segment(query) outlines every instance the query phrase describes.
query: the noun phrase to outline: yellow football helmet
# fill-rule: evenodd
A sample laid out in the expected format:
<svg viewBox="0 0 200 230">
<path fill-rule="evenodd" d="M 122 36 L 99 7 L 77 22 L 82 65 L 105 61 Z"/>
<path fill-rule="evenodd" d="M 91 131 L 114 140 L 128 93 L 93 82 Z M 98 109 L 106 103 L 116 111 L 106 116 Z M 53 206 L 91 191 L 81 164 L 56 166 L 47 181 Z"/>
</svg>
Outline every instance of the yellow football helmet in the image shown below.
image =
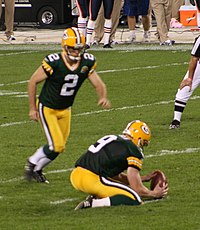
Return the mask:
<svg viewBox="0 0 200 230">
<path fill-rule="evenodd" d="M 149 144 L 151 137 L 151 132 L 149 128 L 145 122 L 139 120 L 135 120 L 131 122 L 127 125 L 127 126 L 123 132 L 123 134 L 128 136 L 133 142 L 135 144 L 139 147 L 143 148 L 143 146 L 147 146 Z"/>
<path fill-rule="evenodd" d="M 63 50 L 68 56 L 72 61 L 77 61 L 81 59 L 81 55 L 84 53 L 85 43 L 85 38 L 81 31 L 77 30 L 79 29 L 75 27 L 70 27 L 72 28 L 67 28 L 64 32 L 62 39 L 62 46 Z"/>
</svg>

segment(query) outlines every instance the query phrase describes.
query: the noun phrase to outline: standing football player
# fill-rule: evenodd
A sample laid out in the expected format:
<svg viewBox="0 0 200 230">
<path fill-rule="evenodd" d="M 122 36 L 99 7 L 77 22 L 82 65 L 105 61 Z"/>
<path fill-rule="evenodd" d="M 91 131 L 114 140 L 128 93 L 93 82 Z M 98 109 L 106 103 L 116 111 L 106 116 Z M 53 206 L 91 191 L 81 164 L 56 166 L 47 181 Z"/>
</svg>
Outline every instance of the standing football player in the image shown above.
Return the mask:
<svg viewBox="0 0 200 230">
<path fill-rule="evenodd" d="M 78 204 L 75 210 L 81 209 L 107 206 L 128 205 L 140 205 L 142 202 L 141 197 L 151 198 L 149 199 L 157 198 L 161 198 L 166 196 L 168 192 L 168 182 L 163 180 L 161 184 L 157 182 L 153 190 L 150 190 L 142 183 L 153 179 L 155 175 L 155 171 L 145 176 L 140 176 L 140 171 L 142 168 L 144 156 L 143 151 L 143 147 L 149 144 L 151 136 L 150 130 L 146 123 L 139 120 L 136 120 L 129 123 L 123 132 L 123 135 L 108 135 L 101 138 L 95 143 L 89 146 L 88 150 L 76 161 L 75 168 L 72 172 L 70 177 L 73 187 L 78 190 L 90 195 L 85 200 Z M 125 170 L 128 173 L 124 173 Z"/>
<path fill-rule="evenodd" d="M 76 0 L 76 3 L 78 11 L 79 14 L 78 19 L 77 25 L 80 32 L 81 31 L 85 37 L 86 35 L 86 31 L 87 25 L 89 14 L 89 8 L 90 0 Z"/>
<path fill-rule="evenodd" d="M 172 122 L 169 127 L 169 129 L 176 129 L 180 127 L 180 123 L 183 112 L 189 99 L 193 93 L 196 88 L 200 85 L 200 65 L 199 61 L 200 57 L 200 36 L 198 36 L 195 40 L 191 53 L 191 57 L 188 70 L 184 78 L 181 83 L 176 95 L 175 99 L 174 112 L 174 117 Z"/>
<path fill-rule="evenodd" d="M 89 18 L 87 26 L 86 35 L 86 45 L 87 49 L 89 49 L 92 43 L 92 37 L 95 26 L 96 21 L 101 5 L 102 4 L 103 4 L 104 12 L 104 16 L 105 20 L 104 25 L 104 44 L 103 48 L 112 48 L 109 41 L 110 41 L 111 30 L 112 26 L 112 17 L 111 19 L 114 4 L 114 0 L 91 0 L 89 8 L 90 15 L 89 13 Z"/>
<path fill-rule="evenodd" d="M 104 48 L 112 48 L 109 41 L 110 39 L 112 25 L 112 21 L 111 17 L 113 9 L 114 1 L 115 0 L 76 0 L 76 2 L 79 14 L 78 21 L 78 27 L 86 36 L 86 48 L 89 49 L 92 43 L 92 37 L 95 26 L 96 21 L 101 5 L 102 4 L 103 4 L 104 12 L 104 16 L 105 20 L 104 25 Z"/>
<path fill-rule="evenodd" d="M 105 109 L 110 108 L 111 104 L 107 97 L 107 93 L 106 86 L 98 75 L 95 70 L 96 66 L 96 62 L 95 57 L 91 54 L 84 52 L 85 42 L 85 37 L 77 28 L 73 27 L 65 30 L 62 40 L 62 52 L 50 54 L 46 56 L 41 65 L 32 76 L 28 84 L 29 106 L 30 107 L 29 116 L 31 120 L 40 121 L 41 124 L 47 139 L 47 144 L 40 147 L 33 155 L 29 157 L 25 169 L 25 176 L 28 181 L 34 179 L 39 182 L 49 183 L 48 181 L 42 172 L 43 168 L 55 160 L 58 155 L 64 151 L 66 142 L 70 134 L 71 112 L 71 106 L 72 106 L 76 95 L 83 82 L 88 78 L 89 81 L 95 89 L 98 96 L 98 105 L 102 106 Z M 41 92 L 37 100 L 36 97 L 37 85 L 42 82 L 44 82 Z"/>
</svg>

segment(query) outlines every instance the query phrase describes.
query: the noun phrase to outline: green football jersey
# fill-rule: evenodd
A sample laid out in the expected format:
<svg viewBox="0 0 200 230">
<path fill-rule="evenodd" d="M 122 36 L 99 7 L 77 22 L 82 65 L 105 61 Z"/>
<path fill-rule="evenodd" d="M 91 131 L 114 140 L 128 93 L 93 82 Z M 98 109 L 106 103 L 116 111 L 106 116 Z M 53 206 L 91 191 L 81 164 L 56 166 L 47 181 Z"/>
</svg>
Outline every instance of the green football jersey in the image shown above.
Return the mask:
<svg viewBox="0 0 200 230">
<path fill-rule="evenodd" d="M 137 147 L 132 141 L 124 136 L 116 135 L 110 135 L 100 138 L 96 143 L 92 145 L 88 148 L 87 152 L 80 157 L 75 164 L 76 167 L 79 166 L 87 169 L 99 175 L 108 177 L 112 177 L 117 175 L 125 170 L 129 167 L 133 167 L 139 170 L 143 169 L 142 168 L 142 163 L 144 156 L 141 148 Z"/>
<path fill-rule="evenodd" d="M 46 56 L 42 63 L 43 68 L 48 77 L 45 82 L 39 96 L 39 100 L 43 105 L 53 109 L 64 109 L 69 107 L 73 105 L 74 100 L 77 93 L 82 84 L 89 75 L 93 72 L 96 67 L 96 62 L 95 58 L 92 54 L 86 53 L 83 54 L 79 65 L 76 69 L 69 68 L 66 63 L 63 53 L 54 53 Z"/>
</svg>

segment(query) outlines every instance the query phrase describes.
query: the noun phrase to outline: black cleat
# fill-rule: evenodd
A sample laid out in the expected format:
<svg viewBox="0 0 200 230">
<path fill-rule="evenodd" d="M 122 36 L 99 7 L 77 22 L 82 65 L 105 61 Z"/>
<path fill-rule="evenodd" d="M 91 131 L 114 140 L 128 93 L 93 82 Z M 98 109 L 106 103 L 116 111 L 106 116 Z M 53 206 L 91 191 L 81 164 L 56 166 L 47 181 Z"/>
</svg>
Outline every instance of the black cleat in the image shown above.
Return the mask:
<svg viewBox="0 0 200 230">
<path fill-rule="evenodd" d="M 85 50 L 91 49 L 90 48 L 90 47 L 87 43 L 85 46 Z"/>
<path fill-rule="evenodd" d="M 25 174 L 25 179 L 30 182 L 34 177 L 34 170 L 33 172 L 35 165 L 28 161 L 27 162 L 25 166 L 25 171 L 24 176 Z"/>
<path fill-rule="evenodd" d="M 169 127 L 169 129 L 178 129 L 180 126 L 180 121 L 176 120 L 173 120 Z"/>
<path fill-rule="evenodd" d="M 49 184 L 49 182 L 46 178 L 42 172 L 42 170 L 38 170 L 40 171 L 35 171 L 33 175 L 33 177 L 37 182 L 41 183 L 45 183 Z"/>
<path fill-rule="evenodd" d="M 110 44 L 106 44 L 102 47 L 105 48 L 113 48 Z"/>
<path fill-rule="evenodd" d="M 94 196 L 90 195 L 86 198 L 87 199 L 83 201 L 78 204 L 75 208 L 75 210 L 87 208 L 91 208 L 92 206 L 92 202 L 94 198 Z"/>
<path fill-rule="evenodd" d="M 160 45 L 163 46 L 172 46 L 176 43 L 175 42 L 174 40 L 166 40 L 168 41 L 161 42 Z"/>
</svg>

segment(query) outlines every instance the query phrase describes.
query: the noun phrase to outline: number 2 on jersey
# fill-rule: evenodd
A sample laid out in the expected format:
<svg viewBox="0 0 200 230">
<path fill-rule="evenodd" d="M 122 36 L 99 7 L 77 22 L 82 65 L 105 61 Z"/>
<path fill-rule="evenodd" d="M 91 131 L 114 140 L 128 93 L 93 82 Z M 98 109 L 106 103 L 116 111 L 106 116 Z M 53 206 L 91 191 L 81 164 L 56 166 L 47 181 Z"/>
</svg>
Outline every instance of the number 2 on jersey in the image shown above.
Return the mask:
<svg viewBox="0 0 200 230">
<path fill-rule="evenodd" d="M 72 96 L 74 93 L 74 89 L 76 86 L 78 82 L 78 75 L 74 74 L 67 74 L 69 75 L 65 76 L 65 81 L 70 81 L 72 82 L 68 82 L 64 83 L 61 89 L 60 95 L 63 96 Z"/>
</svg>

